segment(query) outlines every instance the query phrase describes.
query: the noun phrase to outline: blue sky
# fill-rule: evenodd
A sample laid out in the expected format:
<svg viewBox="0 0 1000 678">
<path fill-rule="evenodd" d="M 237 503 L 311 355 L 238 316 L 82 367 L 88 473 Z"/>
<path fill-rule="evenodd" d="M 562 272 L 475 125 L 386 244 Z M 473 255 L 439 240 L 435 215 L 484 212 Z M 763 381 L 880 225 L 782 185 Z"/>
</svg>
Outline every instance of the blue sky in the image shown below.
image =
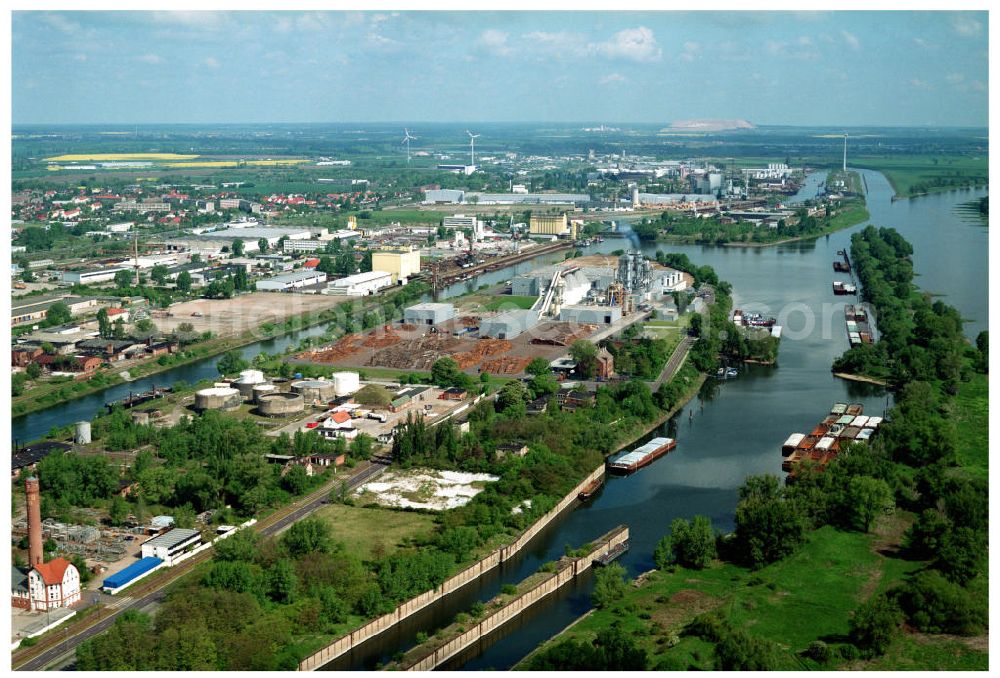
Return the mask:
<svg viewBox="0 0 1000 678">
<path fill-rule="evenodd" d="M 17 12 L 12 16 L 12 123 L 152 123 L 400 121 L 543 121 L 664 122 L 692 118 L 744 118 L 756 124 L 988 126 L 987 12 L 244 12 Z"/>
</svg>

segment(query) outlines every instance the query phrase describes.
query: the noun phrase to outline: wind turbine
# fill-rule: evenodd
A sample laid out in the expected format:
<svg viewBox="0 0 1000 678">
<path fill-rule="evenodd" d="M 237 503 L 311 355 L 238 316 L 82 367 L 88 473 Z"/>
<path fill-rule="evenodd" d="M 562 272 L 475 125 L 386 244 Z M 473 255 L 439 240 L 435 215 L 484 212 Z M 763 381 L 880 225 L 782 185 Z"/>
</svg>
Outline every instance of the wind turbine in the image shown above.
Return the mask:
<svg viewBox="0 0 1000 678">
<path fill-rule="evenodd" d="M 410 163 L 410 141 L 418 138 L 409 134 L 409 130 L 404 127 L 404 138 L 402 142 L 406 144 L 407 150 L 407 162 Z"/>
<path fill-rule="evenodd" d="M 470 138 L 471 158 L 471 165 L 475 167 L 474 150 L 474 139 L 479 137 L 481 134 L 473 134 L 471 131 L 467 130 L 467 134 L 468 134 Z"/>
</svg>

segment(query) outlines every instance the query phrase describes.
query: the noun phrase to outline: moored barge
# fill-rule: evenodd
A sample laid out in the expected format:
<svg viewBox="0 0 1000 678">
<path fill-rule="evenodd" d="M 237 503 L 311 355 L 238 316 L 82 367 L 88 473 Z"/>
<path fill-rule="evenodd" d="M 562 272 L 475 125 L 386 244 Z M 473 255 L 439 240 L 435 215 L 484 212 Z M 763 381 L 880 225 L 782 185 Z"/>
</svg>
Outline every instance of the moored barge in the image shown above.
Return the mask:
<svg viewBox="0 0 1000 678">
<path fill-rule="evenodd" d="M 832 283 L 833 289 L 833 293 L 836 295 L 857 295 L 857 289 L 855 285 L 839 281 L 835 281 Z"/>
<path fill-rule="evenodd" d="M 578 494 L 578 500 L 585 501 L 593 497 L 604 484 L 604 475 L 594 480 Z"/>
<path fill-rule="evenodd" d="M 627 475 L 651 463 L 676 447 L 676 442 L 673 438 L 657 437 L 643 445 L 607 463 L 610 472 L 623 475 Z"/>
</svg>

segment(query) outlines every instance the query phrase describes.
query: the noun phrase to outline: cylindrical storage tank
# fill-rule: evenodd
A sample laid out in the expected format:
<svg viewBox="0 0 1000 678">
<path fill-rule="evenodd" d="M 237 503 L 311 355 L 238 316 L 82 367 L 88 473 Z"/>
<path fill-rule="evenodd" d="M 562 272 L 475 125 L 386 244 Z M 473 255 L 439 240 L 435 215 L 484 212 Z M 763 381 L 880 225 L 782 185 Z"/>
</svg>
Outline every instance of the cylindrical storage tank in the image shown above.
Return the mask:
<svg viewBox="0 0 1000 678">
<path fill-rule="evenodd" d="M 91 423 L 88 421 L 80 421 L 76 423 L 75 428 L 74 443 L 83 445 L 91 443 Z"/>
<path fill-rule="evenodd" d="M 300 394 L 305 401 L 311 402 L 316 400 L 325 401 L 332 399 L 336 395 L 333 381 L 317 380 L 301 380 L 292 383 L 291 388 L 293 392 Z"/>
<path fill-rule="evenodd" d="M 261 415 L 268 416 L 282 416 L 304 411 L 304 401 L 303 396 L 297 393 L 279 392 L 266 394 L 261 395 L 258 400 L 258 411 Z"/>
<path fill-rule="evenodd" d="M 243 398 L 248 399 L 253 397 L 253 387 L 258 384 L 264 383 L 265 379 L 262 371 L 256 370 L 245 370 L 240 373 L 240 377 L 233 384 L 240 392 Z"/>
<path fill-rule="evenodd" d="M 264 383 L 253 385 L 252 390 L 252 395 L 254 403 L 258 402 L 261 396 L 277 392 L 277 387 L 273 384 Z"/>
<path fill-rule="evenodd" d="M 360 378 L 358 373 L 354 372 L 337 372 L 332 375 L 332 380 L 334 384 L 335 396 L 343 396 L 352 394 L 360 389 Z"/>
<path fill-rule="evenodd" d="M 242 403 L 242 398 L 238 389 L 227 387 L 214 387 L 200 390 L 196 392 L 195 397 L 194 409 L 201 411 L 211 409 L 237 409 Z"/>
</svg>

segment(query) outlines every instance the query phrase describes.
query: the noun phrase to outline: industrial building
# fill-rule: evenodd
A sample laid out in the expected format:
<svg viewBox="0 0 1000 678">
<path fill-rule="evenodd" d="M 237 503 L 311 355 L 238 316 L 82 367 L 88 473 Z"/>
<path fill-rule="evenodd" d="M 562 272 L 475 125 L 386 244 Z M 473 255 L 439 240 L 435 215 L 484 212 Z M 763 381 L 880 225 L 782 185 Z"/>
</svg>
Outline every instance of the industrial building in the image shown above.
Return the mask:
<svg viewBox="0 0 1000 678">
<path fill-rule="evenodd" d="M 468 229 L 473 231 L 477 231 L 478 219 L 474 216 L 468 216 L 460 214 L 449 216 L 445 216 L 442 221 L 442 226 L 447 229 Z"/>
<path fill-rule="evenodd" d="M 562 214 L 557 216 L 531 215 L 529 226 L 529 235 L 536 235 L 563 236 L 568 235 L 573 239 L 576 239 L 576 224 L 569 221 L 566 214 Z"/>
<path fill-rule="evenodd" d="M 72 315 L 77 315 L 98 307 L 99 303 L 98 297 L 78 297 L 55 295 L 53 296 L 39 296 L 16 298 L 12 301 L 11 312 L 12 326 L 22 324 L 44 320 L 49 309 L 54 304 L 60 302 L 65 303 L 69 308 Z"/>
<path fill-rule="evenodd" d="M 187 251 L 211 254 L 219 254 L 223 247 L 230 249 L 236 239 L 243 241 L 245 251 L 250 253 L 259 251 L 259 239 L 267 239 L 269 249 L 274 249 L 282 237 L 292 240 L 308 240 L 312 237 L 309 229 L 287 228 L 257 227 L 236 228 L 231 227 L 200 234 L 167 239 L 161 242 L 168 251 Z"/>
<path fill-rule="evenodd" d="M 288 273 L 276 276 L 272 278 L 256 282 L 256 289 L 259 291 L 271 291 L 284 292 L 309 286 L 323 284 L 327 279 L 327 274 L 322 272 L 313 270 L 311 271 L 301 271 Z"/>
<path fill-rule="evenodd" d="M 465 200 L 474 199 L 479 205 L 527 205 L 562 204 L 581 205 L 590 203 L 592 198 L 587 194 L 553 193 L 468 193 Z"/>
<path fill-rule="evenodd" d="M 482 318 L 480 325 L 480 336 L 511 340 L 539 323 L 539 315 L 537 311 L 525 310 L 514 310 L 489 318 Z"/>
<path fill-rule="evenodd" d="M 622 316 L 622 309 L 618 306 L 580 305 L 570 305 L 559 308 L 558 320 L 563 321 L 588 324 L 612 324 L 620 320 Z"/>
<path fill-rule="evenodd" d="M 384 271 L 390 273 L 392 283 L 404 282 L 409 278 L 420 271 L 420 253 L 418 249 L 401 249 L 381 250 L 372 252 L 372 271 Z"/>
<path fill-rule="evenodd" d="M 145 557 L 115 573 L 104 579 L 102 583 L 102 590 L 109 593 L 113 594 L 122 588 L 150 574 L 164 564 L 164 561 L 155 557 Z"/>
<path fill-rule="evenodd" d="M 174 528 L 145 542 L 141 546 L 141 553 L 143 558 L 157 558 L 169 564 L 173 561 L 173 558 L 181 554 L 191 547 L 196 547 L 202 542 L 201 533 L 196 529 Z"/>
<path fill-rule="evenodd" d="M 421 325 L 438 325 L 452 319 L 456 316 L 456 310 L 453 304 L 441 303 L 426 302 L 409 307 L 404 310 L 404 322 Z"/>
<path fill-rule="evenodd" d="M 342 229 L 329 234 L 330 237 L 323 239 L 311 239 L 307 240 L 297 239 L 289 239 L 284 242 L 282 246 L 284 252 L 290 253 L 313 252 L 325 250 L 329 241 L 338 240 L 344 242 L 348 240 L 360 237 L 361 234 L 356 230 Z"/>
<path fill-rule="evenodd" d="M 379 290 L 392 285 L 392 274 L 381 270 L 374 270 L 369 272 L 356 274 L 330 282 L 324 293 L 333 295 L 362 296 L 373 294 Z"/>
<path fill-rule="evenodd" d="M 449 189 L 436 189 L 425 191 L 425 195 L 424 204 L 461 204 L 465 202 L 465 193 L 463 190 Z"/>
<path fill-rule="evenodd" d="M 62 282 L 81 285 L 92 284 L 107 282 L 114 280 L 116 274 L 120 271 L 127 271 L 131 273 L 132 269 L 125 267 L 113 267 L 109 268 L 82 270 L 68 270 L 60 272 L 59 277 Z"/>
</svg>

